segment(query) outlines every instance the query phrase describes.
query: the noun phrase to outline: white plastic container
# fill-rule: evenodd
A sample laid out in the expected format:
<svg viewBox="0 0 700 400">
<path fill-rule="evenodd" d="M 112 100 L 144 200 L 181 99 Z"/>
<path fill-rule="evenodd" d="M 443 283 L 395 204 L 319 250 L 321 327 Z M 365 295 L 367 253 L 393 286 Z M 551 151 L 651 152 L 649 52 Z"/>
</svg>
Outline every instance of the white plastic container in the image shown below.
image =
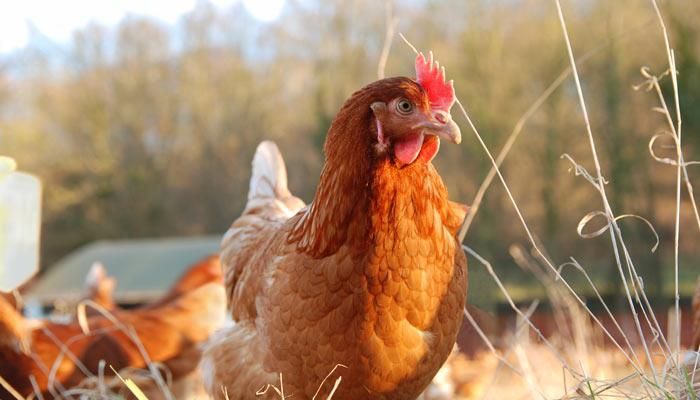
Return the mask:
<svg viewBox="0 0 700 400">
<path fill-rule="evenodd" d="M 0 291 L 10 291 L 18 287 L 37 273 L 39 264 L 39 246 L 41 218 L 41 184 L 38 178 L 26 173 L 14 172 L 14 161 L 5 157 L 0 157 L 0 200 Z"/>
</svg>

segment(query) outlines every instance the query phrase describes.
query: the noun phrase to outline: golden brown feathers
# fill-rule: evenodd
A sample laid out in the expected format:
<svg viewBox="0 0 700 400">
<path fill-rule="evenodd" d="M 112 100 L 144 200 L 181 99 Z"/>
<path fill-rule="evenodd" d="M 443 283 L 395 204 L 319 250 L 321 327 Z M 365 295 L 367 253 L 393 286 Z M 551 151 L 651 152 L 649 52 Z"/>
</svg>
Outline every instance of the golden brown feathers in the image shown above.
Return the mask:
<svg viewBox="0 0 700 400">
<path fill-rule="evenodd" d="M 422 107 L 429 107 L 427 97 L 418 84 L 407 78 L 391 78 L 370 85 L 354 94 L 345 104 L 331 126 L 325 146 L 326 160 L 313 202 L 290 218 L 282 213 L 278 198 L 249 196 L 249 207 L 233 224 L 222 241 L 222 257 L 231 314 L 236 323 L 212 338 L 204 355 L 203 369 L 210 394 L 217 398 L 255 398 L 255 389 L 278 382 L 280 372 L 284 377 L 285 394 L 311 399 L 324 379 L 339 363 L 348 367 L 335 369 L 333 380 L 342 375 L 342 383 L 334 399 L 393 399 L 414 398 L 424 389 L 452 349 L 461 320 L 466 294 L 466 259 L 454 237 L 466 210 L 448 201 L 446 189 L 428 157 L 407 165 L 398 165 L 388 149 L 377 147 L 378 130 L 370 105 L 377 101 L 390 101 L 397 96 L 406 97 Z M 275 170 L 253 161 L 253 178 L 275 181 L 287 178 L 258 172 Z M 319 396 L 327 396 L 331 387 L 320 388 Z M 258 150 L 271 153 L 269 141 Z"/>
</svg>

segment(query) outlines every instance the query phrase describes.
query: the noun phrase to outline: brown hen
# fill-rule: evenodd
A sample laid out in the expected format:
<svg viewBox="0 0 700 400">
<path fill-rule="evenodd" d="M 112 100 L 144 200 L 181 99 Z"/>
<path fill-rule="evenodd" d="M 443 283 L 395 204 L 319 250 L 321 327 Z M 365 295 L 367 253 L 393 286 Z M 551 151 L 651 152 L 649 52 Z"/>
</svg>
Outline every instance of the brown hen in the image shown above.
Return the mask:
<svg viewBox="0 0 700 400">
<path fill-rule="evenodd" d="M 192 373 L 197 367 L 201 353 L 199 345 L 222 325 L 225 315 L 225 296 L 220 273 L 208 272 L 219 268 L 218 260 L 209 257 L 191 268 L 161 301 L 133 310 L 112 309 L 112 313 L 118 324 L 101 315 L 93 316 L 87 319 L 90 333 L 85 335 L 78 323 L 61 324 L 44 321 L 27 321 L 6 301 L 0 296 L 0 375 L 25 397 L 34 392 L 29 377 L 35 377 L 37 384 L 37 389 L 48 397 L 58 397 L 62 388 L 70 388 L 80 383 L 86 377 L 98 374 L 102 360 L 117 370 L 128 367 L 145 368 L 148 360 L 164 364 L 175 379 Z M 8 394 L 0 387 L 0 399 L 10 398 Z"/>
<path fill-rule="evenodd" d="M 444 81 L 444 71 L 420 55 L 416 61 L 417 79 L 398 77 L 377 81 L 354 93 L 343 106 L 330 127 L 325 146 L 326 161 L 312 205 L 307 206 L 289 193 L 283 161 L 275 145 L 266 141 L 259 146 L 255 156 L 247 207 L 222 240 L 222 255 L 229 305 L 235 325 L 218 332 L 210 341 L 204 355 L 202 368 L 209 393 L 216 398 L 255 399 L 257 390 L 267 384 L 279 384 L 281 373 L 285 395 L 300 399 L 326 398 L 338 376 L 343 378 L 333 399 L 415 399 L 428 384 L 452 349 L 461 322 L 467 283 L 466 259 L 455 236 L 466 209 L 448 201 L 446 188 L 431 161 L 438 151 L 441 138 L 458 144 L 462 138 L 448 111 L 454 102 L 453 84 Z M 321 383 L 340 364 L 325 385 Z M 268 390 L 269 399 L 279 396 Z"/>
</svg>

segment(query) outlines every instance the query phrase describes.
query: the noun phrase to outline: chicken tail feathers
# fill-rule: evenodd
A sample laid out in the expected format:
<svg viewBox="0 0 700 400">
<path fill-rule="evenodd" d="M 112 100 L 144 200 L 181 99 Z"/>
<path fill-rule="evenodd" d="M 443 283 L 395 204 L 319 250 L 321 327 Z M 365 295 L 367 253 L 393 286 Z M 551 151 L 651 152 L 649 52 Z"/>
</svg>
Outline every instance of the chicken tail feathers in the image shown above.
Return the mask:
<svg viewBox="0 0 700 400">
<path fill-rule="evenodd" d="M 252 164 L 252 173 L 248 197 L 248 201 L 258 198 L 283 198 L 291 195 L 287 186 L 287 176 L 285 164 L 281 154 L 276 144 L 271 141 L 263 141 L 258 146 Z"/>
<path fill-rule="evenodd" d="M 284 209 L 285 213 L 294 214 L 305 205 L 301 200 L 292 195 L 287 186 L 287 174 L 284 160 L 276 144 L 271 141 L 263 141 L 258 146 L 252 162 L 252 174 L 250 182 L 248 197 L 248 210 L 253 206 L 258 206 L 261 201 L 266 202 L 272 200 L 278 208 Z"/>
</svg>

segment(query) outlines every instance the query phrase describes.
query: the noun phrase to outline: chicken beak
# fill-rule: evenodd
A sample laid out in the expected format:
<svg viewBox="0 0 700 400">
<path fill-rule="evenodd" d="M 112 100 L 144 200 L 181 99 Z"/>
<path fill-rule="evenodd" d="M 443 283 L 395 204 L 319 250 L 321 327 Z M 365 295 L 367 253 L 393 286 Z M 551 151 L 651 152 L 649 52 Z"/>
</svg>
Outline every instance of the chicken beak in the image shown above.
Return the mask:
<svg viewBox="0 0 700 400">
<path fill-rule="evenodd" d="M 448 123 L 443 126 L 443 127 L 436 131 L 437 136 L 455 144 L 460 144 L 462 139 L 461 136 L 461 131 L 458 125 L 454 121 L 450 119 Z"/>
<path fill-rule="evenodd" d="M 427 121 L 419 125 L 424 129 L 424 134 L 430 135 L 434 135 L 447 141 L 456 144 L 461 143 L 461 132 L 459 127 L 452 119 L 450 113 L 439 110 L 433 112 L 432 118 L 428 121 Z"/>
</svg>

